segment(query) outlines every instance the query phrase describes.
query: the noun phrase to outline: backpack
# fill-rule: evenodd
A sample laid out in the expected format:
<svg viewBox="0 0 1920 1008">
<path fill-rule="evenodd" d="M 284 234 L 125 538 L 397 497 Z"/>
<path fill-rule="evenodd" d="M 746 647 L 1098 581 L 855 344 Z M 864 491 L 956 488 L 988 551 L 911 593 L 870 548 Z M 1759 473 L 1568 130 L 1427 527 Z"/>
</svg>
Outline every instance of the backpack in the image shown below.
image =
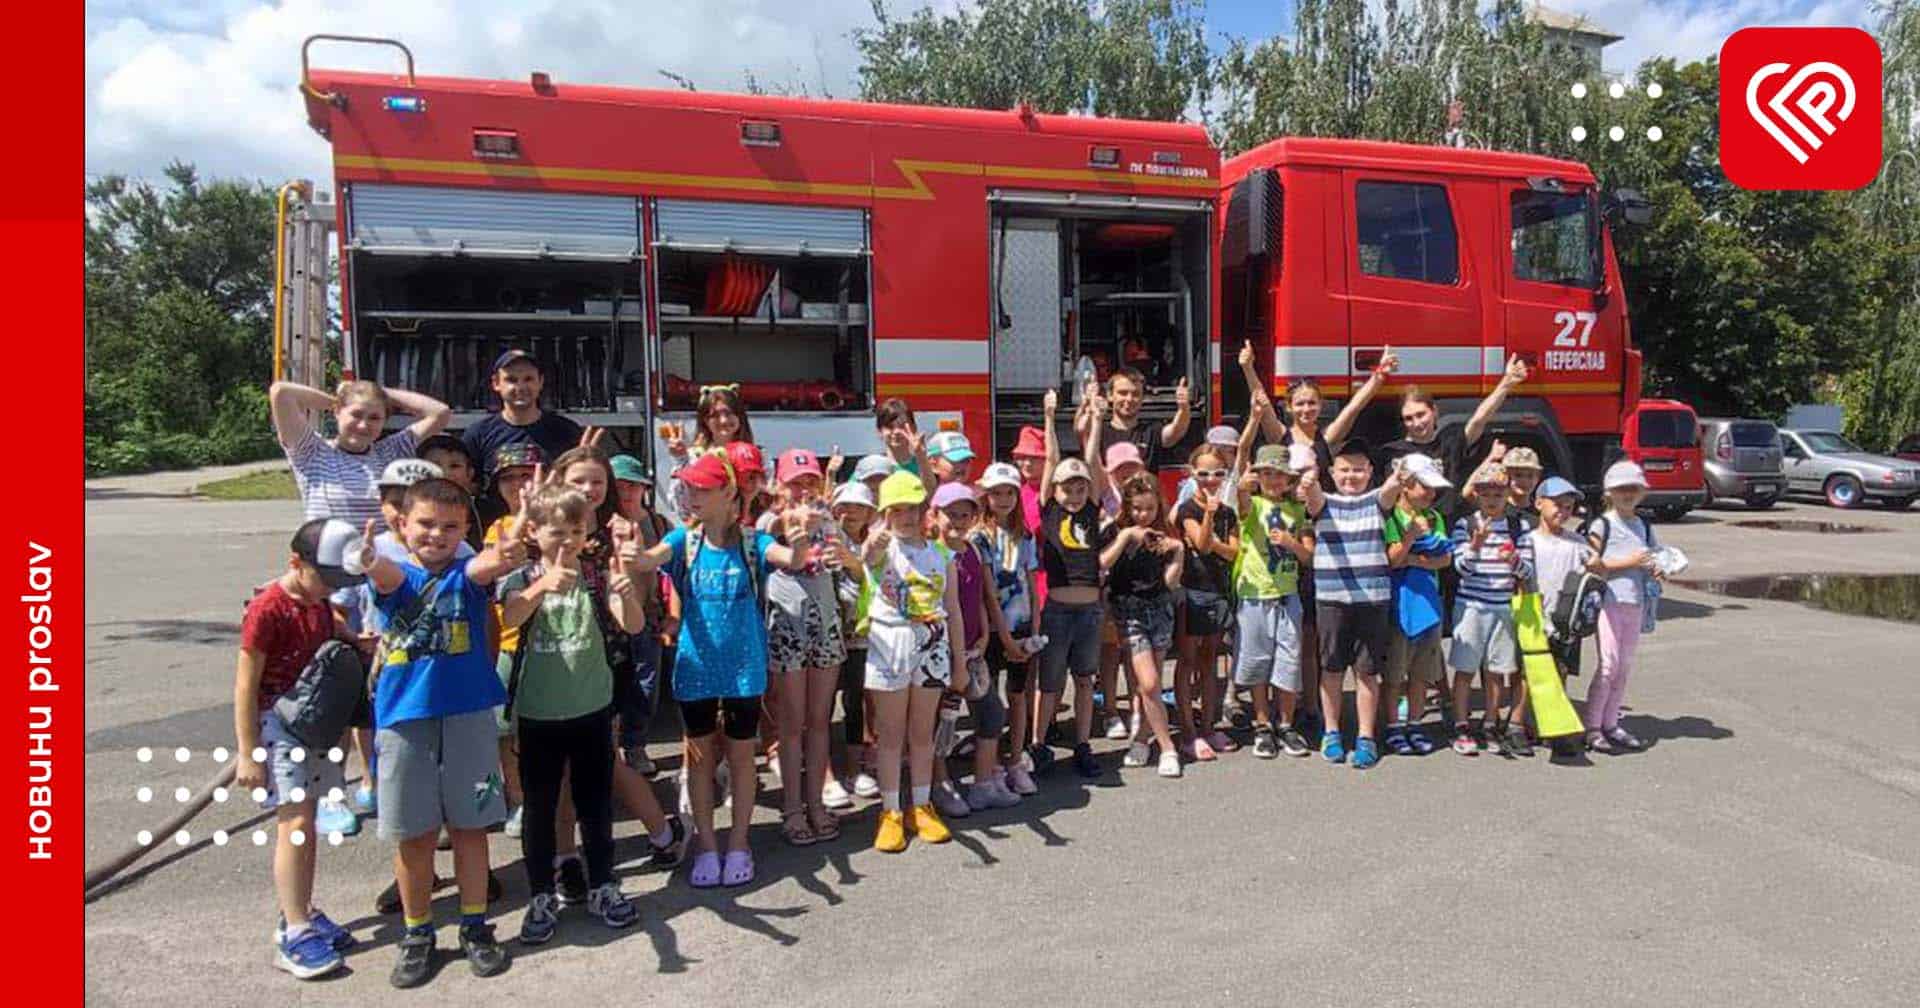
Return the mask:
<svg viewBox="0 0 1920 1008">
<path fill-rule="evenodd" d="M 766 606 L 766 579 L 757 541 L 758 530 L 743 529 L 738 544 L 743 565 L 747 570 L 757 603 L 763 611 Z M 699 551 L 704 542 L 704 533 L 699 525 L 690 525 L 687 529 L 682 565 L 682 578 L 690 574 Z M 681 594 L 683 600 L 689 597 L 685 584 L 676 583 L 675 587 Z"/>
<path fill-rule="evenodd" d="M 323 750 L 336 745 L 349 725 L 364 717 L 369 705 L 366 668 L 353 646 L 339 639 L 331 639 L 322 644 L 291 687 L 274 701 L 273 709 L 292 737 L 311 750 Z"/>
<path fill-rule="evenodd" d="M 1557 597 L 1554 610 L 1550 615 L 1555 638 L 1564 641 L 1575 641 L 1596 633 L 1600 612 L 1605 602 L 1607 591 L 1607 579 L 1581 567 L 1568 572 Z"/>
</svg>

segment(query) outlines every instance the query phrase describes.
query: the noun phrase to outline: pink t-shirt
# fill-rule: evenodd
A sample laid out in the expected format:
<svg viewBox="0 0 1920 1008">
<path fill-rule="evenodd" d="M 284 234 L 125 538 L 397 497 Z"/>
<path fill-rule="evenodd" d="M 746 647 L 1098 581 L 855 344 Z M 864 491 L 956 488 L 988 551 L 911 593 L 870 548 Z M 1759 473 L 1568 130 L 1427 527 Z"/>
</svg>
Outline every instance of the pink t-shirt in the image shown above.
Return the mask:
<svg viewBox="0 0 1920 1008">
<path fill-rule="evenodd" d="M 1041 503 L 1037 486 L 1023 483 L 1019 489 L 1022 509 L 1027 529 L 1037 540 L 1040 536 L 1040 520 Z M 1037 570 L 1034 575 L 1035 585 L 1035 626 L 1038 627 L 1038 615 L 1045 603 L 1047 596 L 1047 582 L 1045 570 Z"/>
</svg>

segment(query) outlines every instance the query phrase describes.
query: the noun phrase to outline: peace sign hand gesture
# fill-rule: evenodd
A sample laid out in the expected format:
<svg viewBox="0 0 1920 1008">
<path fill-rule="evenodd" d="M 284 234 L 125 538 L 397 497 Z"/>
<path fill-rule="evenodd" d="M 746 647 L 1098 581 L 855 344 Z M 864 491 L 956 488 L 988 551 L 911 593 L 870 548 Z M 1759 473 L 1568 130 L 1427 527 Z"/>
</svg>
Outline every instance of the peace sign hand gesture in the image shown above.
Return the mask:
<svg viewBox="0 0 1920 1008">
<path fill-rule="evenodd" d="M 577 447 L 599 450 L 607 432 L 605 428 L 590 425 L 583 428 L 582 435 Z"/>
<path fill-rule="evenodd" d="M 677 459 L 686 457 L 688 449 L 683 425 L 676 423 L 665 423 L 660 426 L 660 433 L 665 442 L 667 451 L 670 456 Z"/>
</svg>

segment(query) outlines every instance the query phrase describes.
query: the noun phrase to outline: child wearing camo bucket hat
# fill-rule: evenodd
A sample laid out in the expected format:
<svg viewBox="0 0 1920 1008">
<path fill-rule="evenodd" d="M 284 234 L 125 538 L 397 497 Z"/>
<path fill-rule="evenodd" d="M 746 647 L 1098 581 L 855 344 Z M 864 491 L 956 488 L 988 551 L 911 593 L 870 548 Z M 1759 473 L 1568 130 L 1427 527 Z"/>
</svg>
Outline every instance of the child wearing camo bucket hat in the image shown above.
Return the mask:
<svg viewBox="0 0 1920 1008">
<path fill-rule="evenodd" d="M 1293 724 L 1301 688 L 1303 611 L 1299 592 L 1301 568 L 1312 563 L 1316 534 L 1295 491 L 1305 465 L 1297 465 L 1286 445 L 1265 445 L 1256 453 L 1249 471 L 1236 485 L 1236 510 L 1239 516 L 1239 549 L 1233 568 L 1235 594 L 1239 600 L 1233 682 L 1250 690 L 1255 721 L 1254 756 L 1273 759 L 1283 750 L 1295 758 L 1310 755 L 1308 740 Z"/>
</svg>

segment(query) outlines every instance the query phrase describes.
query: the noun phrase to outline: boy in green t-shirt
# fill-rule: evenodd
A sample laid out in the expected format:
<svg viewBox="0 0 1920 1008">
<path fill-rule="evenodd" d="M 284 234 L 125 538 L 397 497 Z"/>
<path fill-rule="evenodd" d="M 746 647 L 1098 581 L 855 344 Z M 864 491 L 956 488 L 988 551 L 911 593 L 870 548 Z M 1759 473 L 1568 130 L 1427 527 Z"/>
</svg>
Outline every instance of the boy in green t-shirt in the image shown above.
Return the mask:
<svg viewBox="0 0 1920 1008">
<path fill-rule="evenodd" d="M 1240 517 L 1240 549 L 1233 567 L 1235 591 L 1239 599 L 1234 683 L 1250 689 L 1255 718 L 1254 755 L 1271 760 L 1283 746 L 1290 755 L 1305 757 L 1312 750 L 1292 723 L 1301 683 L 1301 607 L 1297 592 L 1300 567 L 1313 559 L 1313 533 L 1303 505 L 1295 496 L 1300 473 L 1291 466 L 1286 446 L 1266 445 L 1259 450 L 1248 473 L 1237 485 L 1236 511 Z M 1279 725 L 1277 734 L 1271 719 L 1270 687 L 1278 689 Z"/>
<path fill-rule="evenodd" d="M 1445 520 L 1434 506 L 1438 492 L 1452 487 L 1433 459 L 1420 453 L 1403 458 L 1408 480 L 1400 498 L 1382 522 L 1395 594 L 1395 619 L 1390 629 L 1382 710 L 1396 713 L 1401 695 L 1406 697 L 1407 713 L 1390 721 L 1384 743 L 1396 755 L 1428 754 L 1437 747 L 1418 726 L 1424 716 L 1427 686 L 1444 681 L 1441 647 L 1444 617 L 1437 572 L 1453 565 Z"/>
</svg>

